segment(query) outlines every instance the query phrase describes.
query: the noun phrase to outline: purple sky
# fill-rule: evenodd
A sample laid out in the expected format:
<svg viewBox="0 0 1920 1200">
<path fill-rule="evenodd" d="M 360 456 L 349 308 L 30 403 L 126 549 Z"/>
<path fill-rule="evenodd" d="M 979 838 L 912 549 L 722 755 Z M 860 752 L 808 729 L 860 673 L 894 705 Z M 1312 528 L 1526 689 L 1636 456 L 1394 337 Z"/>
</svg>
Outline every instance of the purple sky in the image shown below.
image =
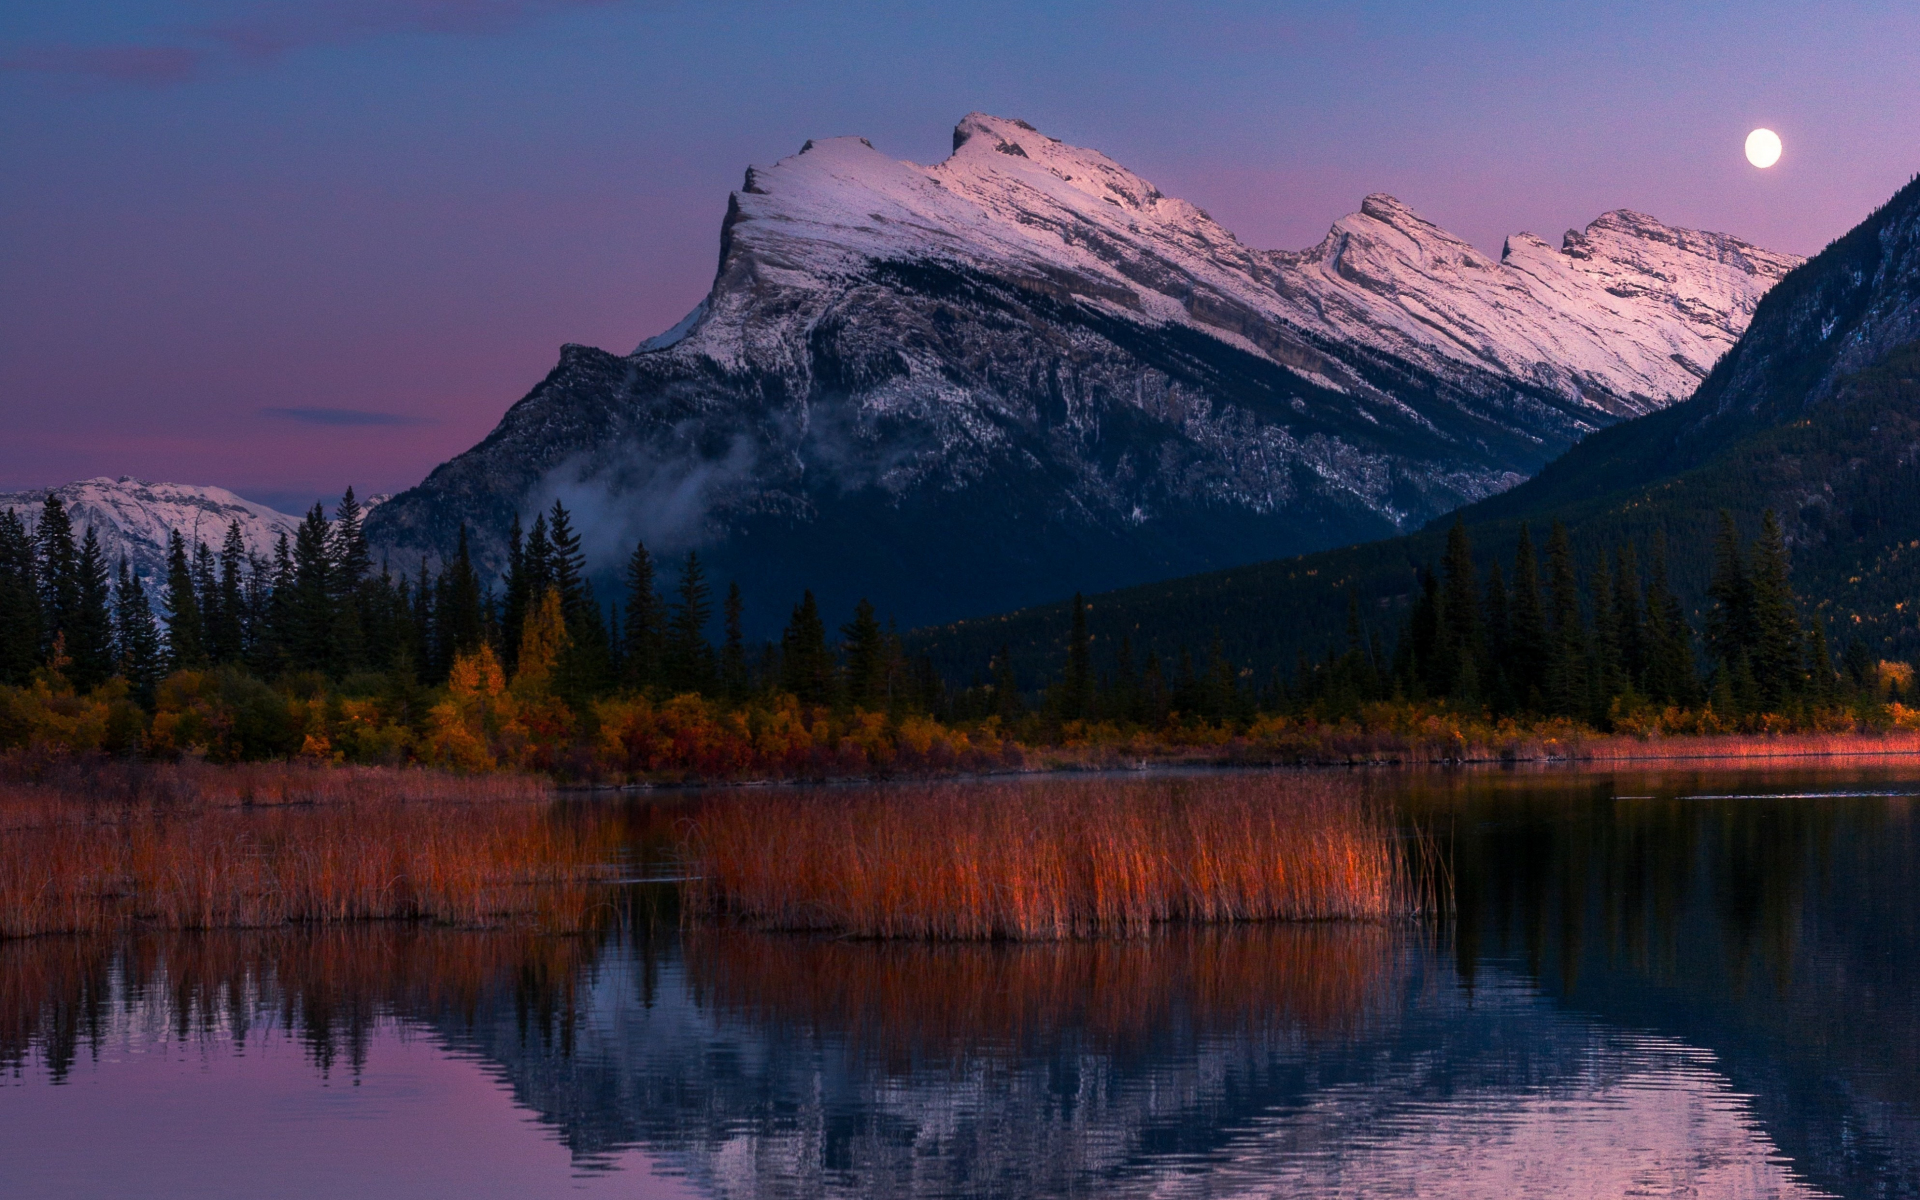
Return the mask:
<svg viewBox="0 0 1920 1200">
<path fill-rule="evenodd" d="M 0 490 L 104 474 L 221 485 L 288 508 L 354 483 L 363 493 L 400 489 L 484 435 L 572 340 L 623 351 L 676 321 L 707 289 L 726 197 L 747 164 L 791 155 L 806 137 L 858 133 L 903 159 L 943 158 L 954 121 L 974 108 L 1022 118 L 1065 140 L 1100 148 L 1262 247 L 1307 246 L 1368 191 L 1387 190 L 1490 252 L 1519 228 L 1549 237 L 1617 206 L 1807 254 L 1848 228 L 1920 169 L 1920 9 L 1905 4 L 1045 5 L 987 2 L 949 6 L 580 0 L 103 0 L 85 5 L 10 4 L 0 21 Z M 1745 164 L 1741 141 L 1758 124 L 1782 133 L 1786 157 L 1767 173 Z"/>
</svg>

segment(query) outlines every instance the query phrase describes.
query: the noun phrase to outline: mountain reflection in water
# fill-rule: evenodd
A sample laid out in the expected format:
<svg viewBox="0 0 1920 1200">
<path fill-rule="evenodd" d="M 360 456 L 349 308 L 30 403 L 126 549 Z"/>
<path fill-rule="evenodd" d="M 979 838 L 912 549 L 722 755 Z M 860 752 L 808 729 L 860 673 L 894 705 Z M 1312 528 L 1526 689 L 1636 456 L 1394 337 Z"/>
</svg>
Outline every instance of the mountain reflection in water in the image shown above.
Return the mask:
<svg viewBox="0 0 1920 1200">
<path fill-rule="evenodd" d="M 1457 879 L 1458 925 L 1436 930 L 1336 924 L 1169 930 L 1147 938 L 1031 945 L 907 945 L 683 927 L 666 892 L 644 889 L 594 937 L 564 939 L 391 928 L 0 943 L 0 1131 L 45 1088 L 113 1077 L 111 1046 L 143 1041 L 200 1047 L 210 1070 L 267 1040 L 296 1045 L 314 1079 L 377 1072 L 382 1042 L 407 1038 L 472 1063 L 565 1148 L 573 1169 L 550 1180 L 555 1195 L 622 1166 L 636 1149 L 709 1195 L 1911 1195 L 1920 1194 L 1920 920 L 1909 892 L 1919 858 L 1909 798 L 1679 799 L 1811 789 L 1804 779 L 1587 776 L 1397 776 L 1399 803 L 1449 845 Z M 109 1154 L 122 1129 L 70 1127 L 55 1144 L 0 1144 L 10 1178 L 35 1195 L 35 1163 L 62 1154 Z M 325 1143 L 326 1123 L 306 1121 L 299 1136 Z"/>
</svg>

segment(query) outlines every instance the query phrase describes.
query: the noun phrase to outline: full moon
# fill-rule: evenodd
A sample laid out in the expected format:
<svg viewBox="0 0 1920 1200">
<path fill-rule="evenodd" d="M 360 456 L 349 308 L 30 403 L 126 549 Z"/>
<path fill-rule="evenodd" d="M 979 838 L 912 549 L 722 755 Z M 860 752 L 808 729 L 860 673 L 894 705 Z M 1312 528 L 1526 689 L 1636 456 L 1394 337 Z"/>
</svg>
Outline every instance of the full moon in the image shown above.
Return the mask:
<svg viewBox="0 0 1920 1200">
<path fill-rule="evenodd" d="M 1750 163 L 1757 168 L 1769 168 L 1778 161 L 1782 152 L 1782 143 L 1780 137 L 1774 132 L 1765 128 L 1754 129 L 1747 137 L 1745 144 L 1745 154 Z"/>
</svg>

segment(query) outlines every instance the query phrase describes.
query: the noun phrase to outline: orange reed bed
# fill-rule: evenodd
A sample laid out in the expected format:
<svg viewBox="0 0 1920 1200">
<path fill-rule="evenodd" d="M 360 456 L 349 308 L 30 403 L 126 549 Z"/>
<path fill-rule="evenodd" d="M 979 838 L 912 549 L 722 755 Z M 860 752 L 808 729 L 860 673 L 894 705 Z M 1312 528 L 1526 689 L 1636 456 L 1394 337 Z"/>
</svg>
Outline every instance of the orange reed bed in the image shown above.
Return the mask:
<svg viewBox="0 0 1920 1200">
<path fill-rule="evenodd" d="M 1105 780 L 935 786 L 896 794 L 863 792 L 719 799 L 703 807 L 689 829 L 686 853 L 694 880 L 686 897 L 692 911 L 769 928 L 832 931 L 867 937 L 949 940 L 1036 939 L 1139 933 L 1162 923 L 1279 920 L 1384 920 L 1411 915 L 1421 907 L 1402 852 L 1381 810 L 1344 781 L 1291 776 L 1166 783 Z"/>
<path fill-rule="evenodd" d="M 1148 937 L 1013 944 L 908 944 L 724 931 L 691 930 L 684 944 L 689 979 L 702 1006 L 759 1024 L 784 1023 L 892 1056 L 954 1059 L 995 1047 L 1020 1046 L 1076 1035 L 1099 1049 L 1129 1048 L 1181 1024 L 1203 1035 L 1257 1034 L 1276 1031 L 1336 1034 L 1362 1028 L 1404 976 L 1408 933 L 1383 924 L 1315 924 L 1167 927 Z"/>
<path fill-rule="evenodd" d="M 1592 735 L 1553 746 L 1547 756 L 1594 762 L 1716 760 L 1738 761 L 1801 758 L 1872 758 L 1920 756 L 1920 732 L 1891 731 L 1883 733 L 1793 733 L 1771 734 L 1670 735 L 1647 737 Z"/>
<path fill-rule="evenodd" d="M 1876 759 L 1920 756 L 1920 731 L 1736 734 L 1607 734 L 1566 723 L 1540 728 L 1515 730 L 1436 719 L 1411 730 L 1366 729 L 1355 725 L 1298 725 L 1281 731 L 1219 737 L 1191 744 L 1144 737 L 1121 743 L 1076 743 L 1030 751 L 1032 764 L 1040 770 L 1116 770 L 1141 764 L 1251 766 L 1422 765 L 1473 763 L 1591 763 L 1795 759 Z"/>
<path fill-rule="evenodd" d="M 224 768 L 193 763 L 57 767 L 33 781 L 0 782 L 0 938 L 107 930 L 126 925 L 205 929 L 385 919 L 423 919 L 468 927 L 519 921 L 550 929 L 578 929 L 599 899 L 594 882 L 614 856 L 611 830 L 589 822 L 555 820 L 544 784 L 508 776 L 473 780 L 414 770 L 261 764 Z"/>
</svg>

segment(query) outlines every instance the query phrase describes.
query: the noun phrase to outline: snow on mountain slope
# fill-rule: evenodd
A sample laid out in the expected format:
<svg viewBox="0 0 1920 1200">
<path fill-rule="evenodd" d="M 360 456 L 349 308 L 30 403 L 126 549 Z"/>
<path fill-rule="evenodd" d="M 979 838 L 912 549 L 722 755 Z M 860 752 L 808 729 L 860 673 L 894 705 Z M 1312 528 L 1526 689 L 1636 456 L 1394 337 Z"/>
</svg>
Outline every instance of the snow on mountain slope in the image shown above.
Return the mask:
<svg viewBox="0 0 1920 1200">
<path fill-rule="evenodd" d="M 770 167 L 753 167 L 728 202 L 713 288 L 684 320 L 624 356 L 575 345 L 487 438 L 369 516 L 368 537 L 400 561 L 449 553 L 464 522 L 481 563 L 498 568 L 509 521 L 560 499 L 578 513 L 588 553 L 609 569 L 640 539 L 666 555 L 698 548 L 719 577 L 740 579 L 754 620 L 772 622 L 805 586 L 836 608 L 864 595 L 907 622 L 935 620 L 1382 537 L 1514 486 L 1590 431 L 1680 400 L 1740 334 L 1760 297 L 1799 260 L 1625 211 L 1606 214 L 1555 247 L 1515 234 L 1497 262 L 1380 194 L 1297 253 L 1251 249 L 1210 217 L 1094 151 L 1068 146 L 1020 122 L 973 113 L 955 128 L 953 155 L 932 167 L 894 160 L 858 137 L 818 140 Z"/>
<path fill-rule="evenodd" d="M 728 293 L 738 313 L 769 285 L 831 294 L 873 261 L 947 259 L 1036 286 L 1071 291 L 1142 321 L 1184 323 L 1263 353 L 1314 378 L 1367 391 L 1358 376 L 1292 342 L 1362 343 L 1430 370 L 1484 369 L 1546 386 L 1567 399 L 1618 415 L 1645 413 L 1685 397 L 1739 335 L 1760 296 L 1800 259 L 1759 249 L 1731 236 L 1673 228 L 1630 210 L 1607 213 L 1554 249 L 1530 233 L 1513 235 L 1498 263 L 1386 195 L 1371 195 L 1314 247 L 1300 252 L 1252 251 L 1195 205 L 1172 197 L 1095 151 L 1068 146 L 1020 122 L 974 113 L 960 122 L 951 158 L 930 168 L 890 159 L 859 137 L 818 140 L 770 168 L 752 168 L 728 215 L 722 253 L 746 289 Z M 697 346 L 717 359 L 737 361 L 755 351 L 776 362 L 791 348 L 782 331 L 760 322 L 729 322 L 727 307 L 705 302 L 694 315 Z M 685 346 L 687 329 L 677 327 L 657 347 Z"/>
<path fill-rule="evenodd" d="M 190 546 L 201 542 L 218 552 L 231 523 L 237 521 L 249 553 L 269 557 L 282 531 L 291 536 L 300 520 L 217 487 L 147 482 L 124 476 L 117 479 L 103 477 L 71 483 L 57 488 L 0 494 L 0 510 L 12 509 L 31 525 L 37 524 L 49 493 L 58 496 L 66 507 L 77 539 L 92 527 L 111 569 L 125 556 L 134 570 L 146 577 L 164 576 L 170 531 L 179 531 Z"/>
</svg>

